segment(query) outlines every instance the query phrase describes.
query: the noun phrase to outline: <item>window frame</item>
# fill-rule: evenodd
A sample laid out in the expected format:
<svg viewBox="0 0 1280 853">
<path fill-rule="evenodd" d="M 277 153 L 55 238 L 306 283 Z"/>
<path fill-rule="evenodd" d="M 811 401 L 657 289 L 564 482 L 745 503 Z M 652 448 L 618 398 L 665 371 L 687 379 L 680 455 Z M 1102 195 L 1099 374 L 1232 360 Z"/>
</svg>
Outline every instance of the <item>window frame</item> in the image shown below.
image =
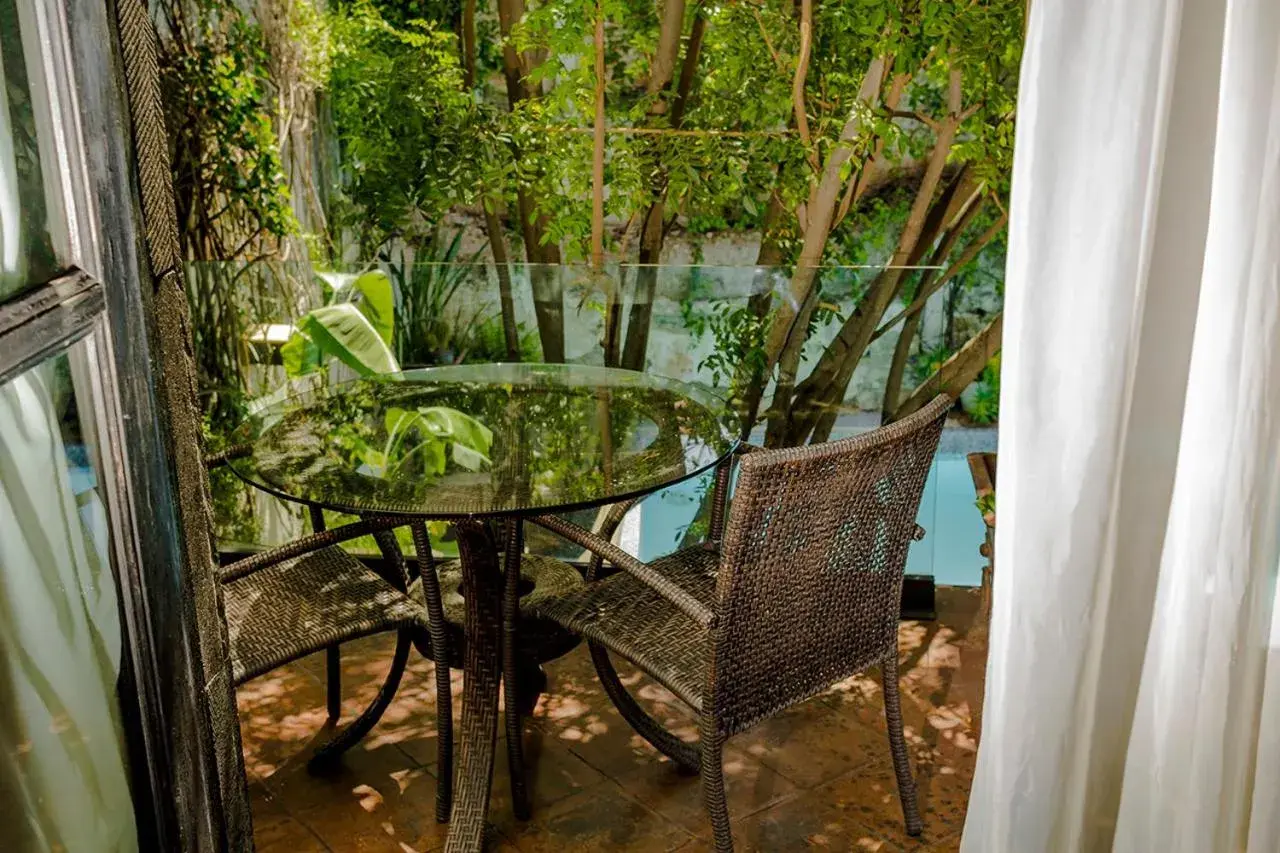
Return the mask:
<svg viewBox="0 0 1280 853">
<path fill-rule="evenodd" d="M 157 403 L 147 317 L 149 271 L 139 223 L 139 206 L 115 2 L 98 0 L 16 0 L 25 64 L 41 73 L 29 74 L 49 231 L 62 272 L 0 299 L 0 386 L 60 352 L 69 356 L 87 428 L 96 436 L 99 489 L 109 520 L 112 573 L 117 586 L 123 649 L 118 689 L 140 850 L 231 850 L 213 739 L 212 689 L 199 665 L 197 612 L 204 612 L 187 591 L 181 556 L 182 534 L 175 510 L 176 486 Z"/>
</svg>

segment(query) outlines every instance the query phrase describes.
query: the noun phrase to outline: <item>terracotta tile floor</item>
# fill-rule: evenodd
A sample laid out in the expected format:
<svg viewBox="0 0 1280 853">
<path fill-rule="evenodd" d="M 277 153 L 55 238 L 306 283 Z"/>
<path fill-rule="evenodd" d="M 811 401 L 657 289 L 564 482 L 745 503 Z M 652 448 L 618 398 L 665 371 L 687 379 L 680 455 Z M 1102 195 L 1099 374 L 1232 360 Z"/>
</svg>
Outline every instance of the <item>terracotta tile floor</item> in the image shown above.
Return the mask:
<svg viewBox="0 0 1280 853">
<path fill-rule="evenodd" d="M 864 851 L 947 851 L 957 849 L 976 756 L 975 720 L 982 698 L 986 632 L 976 625 L 976 590 L 938 589 L 939 620 L 900 624 L 904 717 L 926 830 L 920 841 L 905 837 L 886 737 L 878 672 L 867 672 L 729 742 L 724 761 L 737 849 L 776 851 L 818 848 Z M 442 849 L 448 828 L 434 822 L 435 761 L 434 688 L 430 664 L 415 655 L 396 700 L 374 732 L 346 756 L 342 769 L 320 778 L 305 771 L 306 756 L 331 733 L 325 728 L 323 658 L 315 656 L 247 684 L 238 692 L 245 760 L 250 777 L 257 845 L 260 853 L 306 853 L 310 851 L 429 851 Z M 547 667 L 550 681 L 526 733 L 534 816 L 527 824 L 515 821 L 509 807 L 504 747 L 499 743 L 491 818 L 497 831 L 491 848 L 504 851 L 710 850 L 710 826 L 701 809 L 697 779 L 679 775 L 623 723 L 596 683 L 588 655 L 582 648 Z M 344 646 L 344 721 L 369 703 L 388 665 L 393 642 L 385 636 Z M 635 672 L 622 674 L 655 715 L 691 739 L 696 729 L 688 711 L 671 695 Z M 461 697 L 461 675 L 454 673 L 454 696 Z"/>
</svg>

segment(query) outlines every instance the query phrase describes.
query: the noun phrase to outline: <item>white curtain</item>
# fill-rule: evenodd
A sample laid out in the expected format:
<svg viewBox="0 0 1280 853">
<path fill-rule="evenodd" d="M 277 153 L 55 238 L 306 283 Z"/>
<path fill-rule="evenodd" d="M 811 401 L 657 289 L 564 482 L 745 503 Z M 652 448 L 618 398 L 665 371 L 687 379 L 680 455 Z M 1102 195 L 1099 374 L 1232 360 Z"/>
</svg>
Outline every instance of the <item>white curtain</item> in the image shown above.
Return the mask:
<svg viewBox="0 0 1280 853">
<path fill-rule="evenodd" d="M 0 840 L 6 850 L 81 853 L 121 853 L 137 849 L 133 811 L 117 709 L 116 683 L 120 651 L 119 618 L 110 566 L 93 533 L 102 509 L 88 490 L 78 502 L 69 478 L 67 456 L 52 403 L 51 385 L 58 380 L 51 362 L 0 386 L 0 748 Z"/>
<path fill-rule="evenodd" d="M 1280 851 L 1280 638 L 1270 637 L 1277 562 L 1280 425 L 1280 4 L 1275 0 L 1033 0 L 1021 80 L 1008 265 L 994 604 L 982 737 L 962 848 L 965 853 Z"/>
</svg>

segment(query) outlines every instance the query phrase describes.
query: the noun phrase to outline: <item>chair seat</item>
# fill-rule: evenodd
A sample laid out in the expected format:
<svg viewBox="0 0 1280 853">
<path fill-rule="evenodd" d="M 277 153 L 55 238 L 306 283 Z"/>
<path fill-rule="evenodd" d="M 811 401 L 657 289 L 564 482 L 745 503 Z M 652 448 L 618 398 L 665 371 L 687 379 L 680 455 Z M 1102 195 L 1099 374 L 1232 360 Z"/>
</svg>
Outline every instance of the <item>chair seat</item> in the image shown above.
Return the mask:
<svg viewBox="0 0 1280 853">
<path fill-rule="evenodd" d="M 234 681 L 238 684 L 333 644 L 404 627 L 428 628 L 425 606 L 399 590 L 341 548 L 332 546 L 251 574 L 223 586 Z"/>
<path fill-rule="evenodd" d="M 553 620 L 627 658 L 696 709 L 701 709 L 710 639 L 707 630 L 631 574 L 621 571 L 609 578 L 588 584 L 578 591 L 541 600 L 532 607 L 538 615 Z M 648 564 L 651 569 L 667 577 L 707 606 L 713 606 L 719 557 L 715 551 L 694 546 Z"/>
</svg>

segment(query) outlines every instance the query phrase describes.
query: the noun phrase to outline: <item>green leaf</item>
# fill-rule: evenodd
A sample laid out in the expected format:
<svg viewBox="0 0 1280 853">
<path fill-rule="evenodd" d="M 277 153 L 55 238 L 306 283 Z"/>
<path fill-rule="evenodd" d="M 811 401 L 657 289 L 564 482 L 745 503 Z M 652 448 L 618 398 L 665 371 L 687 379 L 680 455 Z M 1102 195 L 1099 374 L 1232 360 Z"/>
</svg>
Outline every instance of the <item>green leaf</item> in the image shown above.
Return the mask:
<svg viewBox="0 0 1280 853">
<path fill-rule="evenodd" d="M 299 324 L 299 329 L 312 340 L 323 356 L 337 359 L 363 376 L 398 372 L 400 368 L 386 343 L 370 322 L 355 305 L 345 303 L 316 309 L 303 317 Z"/>
<path fill-rule="evenodd" d="M 396 463 L 397 467 L 401 465 L 417 454 L 423 458 L 423 469 L 426 473 L 437 474 L 443 474 L 446 465 L 445 444 L 437 438 L 427 436 L 424 440 L 402 455 Z"/>
<path fill-rule="evenodd" d="M 287 377 L 294 378 L 317 371 L 321 365 L 322 357 L 319 349 L 306 335 L 299 331 L 295 331 L 293 335 L 281 347 L 280 351 L 283 364 Z"/>
<path fill-rule="evenodd" d="M 359 309 L 389 347 L 392 342 L 395 324 L 394 297 L 392 284 L 388 276 L 379 269 L 360 275 L 351 285 L 353 289 L 361 294 L 362 298 L 358 305 Z"/>
<path fill-rule="evenodd" d="M 455 444 L 460 444 L 486 457 L 492 445 L 492 432 L 481 422 L 457 410 L 445 407 L 427 407 L 419 410 L 428 428 L 435 434 L 452 439 Z"/>
<path fill-rule="evenodd" d="M 456 464 L 468 470 L 479 471 L 491 461 L 488 457 L 460 443 L 455 442 L 452 446 L 452 458 Z"/>
<path fill-rule="evenodd" d="M 416 412 L 411 412 L 398 407 L 392 407 L 385 412 L 384 419 L 384 426 L 389 437 L 394 439 L 400 431 L 411 428 L 420 417 Z"/>
</svg>

